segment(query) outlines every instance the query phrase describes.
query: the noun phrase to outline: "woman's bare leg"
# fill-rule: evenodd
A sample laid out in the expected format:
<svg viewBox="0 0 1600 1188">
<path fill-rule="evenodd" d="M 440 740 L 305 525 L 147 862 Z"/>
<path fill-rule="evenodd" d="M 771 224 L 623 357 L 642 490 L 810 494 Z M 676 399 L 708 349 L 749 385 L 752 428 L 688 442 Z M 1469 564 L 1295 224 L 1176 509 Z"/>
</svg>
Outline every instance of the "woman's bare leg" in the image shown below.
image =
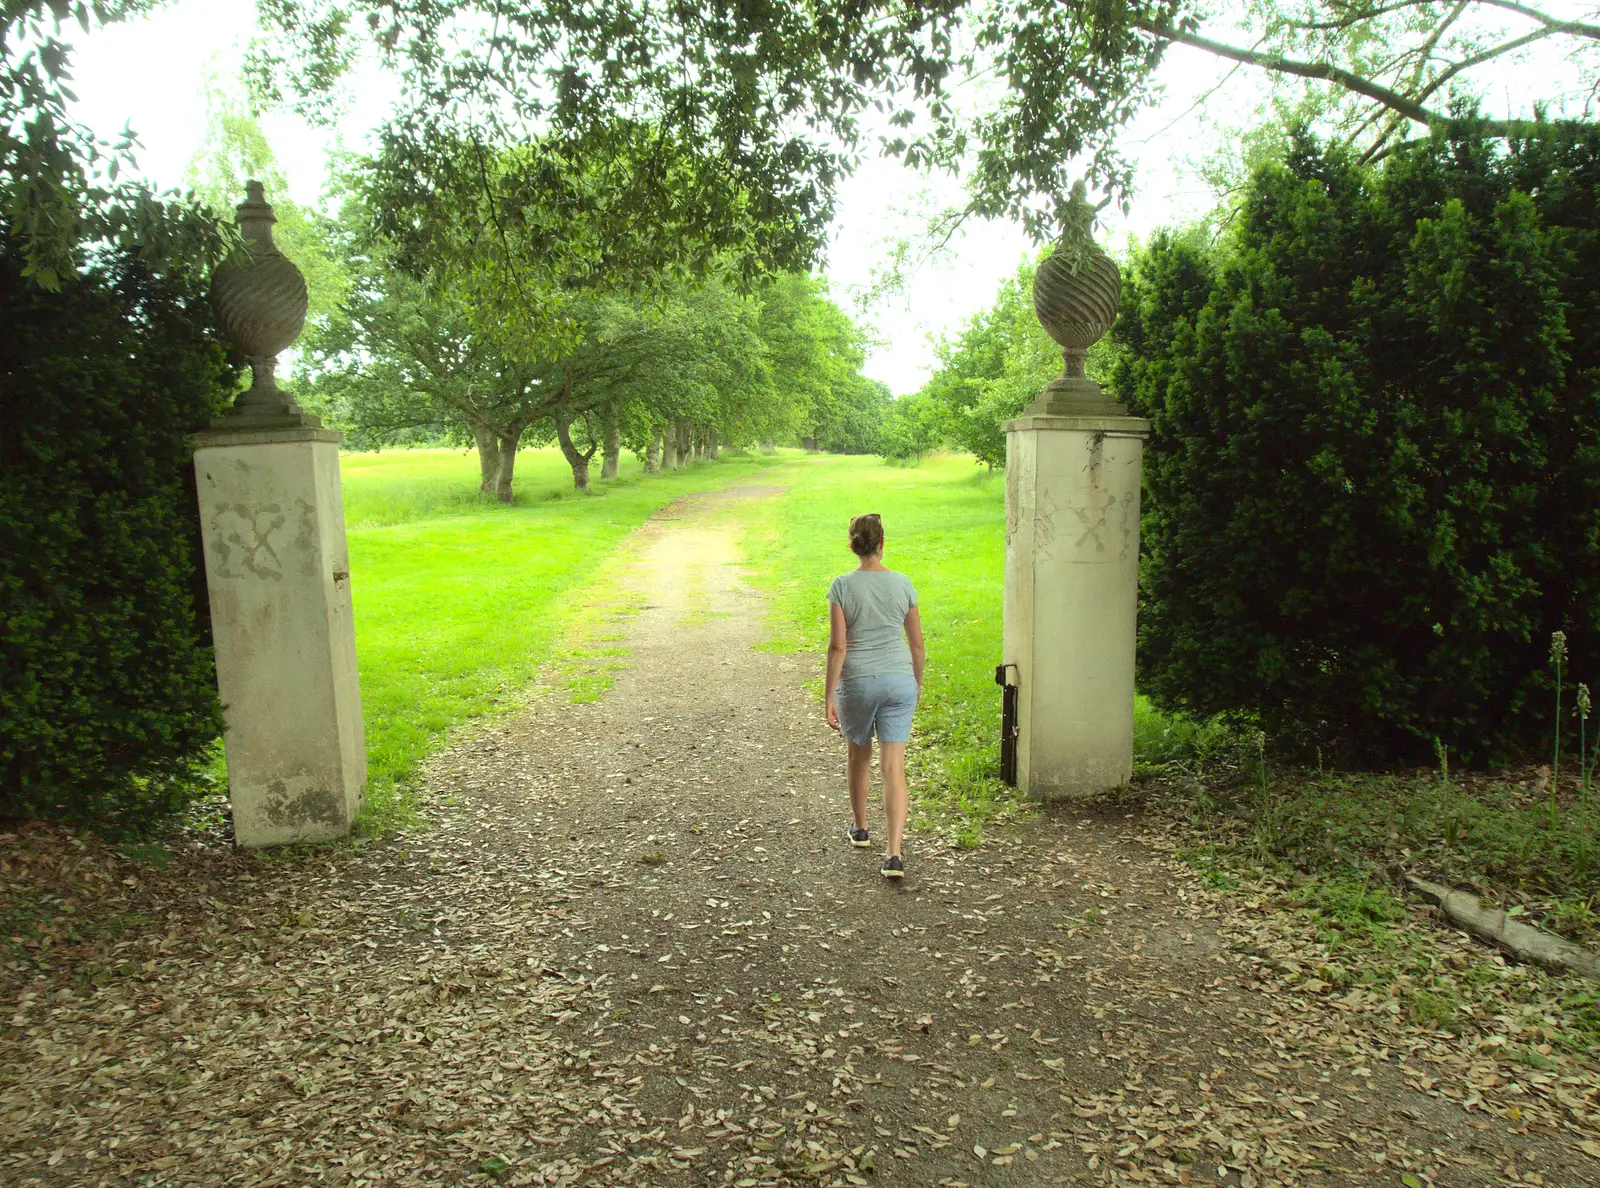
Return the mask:
<svg viewBox="0 0 1600 1188">
<path fill-rule="evenodd" d="M 872 749 L 871 742 L 863 746 L 848 740 L 848 786 L 855 826 L 862 829 L 867 829 L 867 808 L 870 794 Z"/>
<path fill-rule="evenodd" d="M 879 757 L 884 789 L 887 841 L 887 855 L 894 856 L 900 855 L 908 808 L 908 789 L 906 775 L 906 759 L 907 743 L 879 743 Z"/>
</svg>

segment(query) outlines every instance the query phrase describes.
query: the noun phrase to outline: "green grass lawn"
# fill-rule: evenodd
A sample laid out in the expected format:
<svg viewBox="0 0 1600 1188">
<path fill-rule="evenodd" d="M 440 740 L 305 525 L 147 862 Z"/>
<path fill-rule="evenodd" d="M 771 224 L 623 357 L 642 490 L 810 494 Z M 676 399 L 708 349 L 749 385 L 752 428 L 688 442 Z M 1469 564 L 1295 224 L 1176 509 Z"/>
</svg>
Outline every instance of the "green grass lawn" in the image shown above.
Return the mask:
<svg viewBox="0 0 1600 1188">
<path fill-rule="evenodd" d="M 519 455 L 515 504 L 503 506 L 477 494 L 478 463 L 473 452 L 443 449 L 342 455 L 341 463 L 369 764 L 369 791 L 362 823 L 368 832 L 384 833 L 405 824 L 415 813 L 407 782 L 426 753 L 450 730 L 468 719 L 513 709 L 544 667 L 559 657 L 577 598 L 591 591 L 608 557 L 654 512 L 683 495 L 724 485 L 776 464 L 772 458 L 735 455 L 670 474 L 644 475 L 635 459 L 625 458 L 621 475 L 583 495 L 573 493 L 569 468 L 555 450 L 528 450 Z"/>
</svg>

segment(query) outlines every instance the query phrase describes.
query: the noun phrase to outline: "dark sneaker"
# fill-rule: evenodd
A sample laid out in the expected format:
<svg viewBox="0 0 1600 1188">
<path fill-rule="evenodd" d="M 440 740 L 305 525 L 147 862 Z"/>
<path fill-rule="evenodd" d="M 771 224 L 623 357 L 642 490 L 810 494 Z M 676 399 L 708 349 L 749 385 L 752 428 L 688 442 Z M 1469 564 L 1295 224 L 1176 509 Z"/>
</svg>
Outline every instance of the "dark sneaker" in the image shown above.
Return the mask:
<svg viewBox="0 0 1600 1188">
<path fill-rule="evenodd" d="M 880 870 L 885 879 L 903 879 L 905 872 L 903 858 L 898 855 L 884 857 Z"/>
<path fill-rule="evenodd" d="M 868 848 L 871 844 L 867 829 L 852 825 L 847 828 L 847 839 L 854 848 Z"/>
</svg>

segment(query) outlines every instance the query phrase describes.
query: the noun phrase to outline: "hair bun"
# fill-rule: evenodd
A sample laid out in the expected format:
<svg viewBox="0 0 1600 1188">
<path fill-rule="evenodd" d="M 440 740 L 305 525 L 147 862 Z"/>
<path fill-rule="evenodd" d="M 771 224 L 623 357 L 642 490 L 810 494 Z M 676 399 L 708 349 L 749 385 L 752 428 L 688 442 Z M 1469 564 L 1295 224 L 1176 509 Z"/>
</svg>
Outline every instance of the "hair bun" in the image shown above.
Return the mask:
<svg viewBox="0 0 1600 1188">
<path fill-rule="evenodd" d="M 857 556 L 865 558 L 874 555 L 882 550 L 884 535 L 880 514 L 870 513 L 851 518 L 849 530 L 849 540 L 851 549 Z"/>
</svg>

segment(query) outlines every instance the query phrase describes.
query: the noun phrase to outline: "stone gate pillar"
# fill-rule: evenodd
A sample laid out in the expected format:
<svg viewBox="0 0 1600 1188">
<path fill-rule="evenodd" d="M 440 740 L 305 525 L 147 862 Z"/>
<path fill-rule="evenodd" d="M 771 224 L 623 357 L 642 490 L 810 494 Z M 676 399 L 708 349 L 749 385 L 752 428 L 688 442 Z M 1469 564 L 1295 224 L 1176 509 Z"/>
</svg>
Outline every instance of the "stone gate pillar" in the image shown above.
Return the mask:
<svg viewBox="0 0 1600 1188">
<path fill-rule="evenodd" d="M 338 464 L 339 433 L 322 428 L 320 418 L 304 413 L 275 382 L 275 357 L 298 337 L 308 307 L 303 277 L 272 243 L 273 214 L 258 182 L 249 182 L 247 201 L 236 208 L 246 245 L 216 269 L 211 295 L 223 333 L 249 358 L 254 382 L 228 413 L 192 437 L 219 691 L 224 709 L 226 759 L 236 843 L 252 847 L 347 835 L 361 806 L 366 778 L 366 755 L 354 640 L 351 590 Z"/>
<path fill-rule="evenodd" d="M 1062 348 L 1066 369 L 1022 416 L 1007 422 L 1006 537 L 1003 658 L 1018 689 L 1017 784 L 1026 795 L 1042 799 L 1092 795 L 1124 784 L 1131 778 L 1140 483 L 1143 442 L 1151 426 L 1108 398 L 1083 372 L 1084 354 L 1114 323 L 1121 284 L 1114 263 L 1087 239 L 1087 228 L 1072 261 L 1061 247 L 1041 264 L 1034 281 L 1034 306 L 1044 328 Z"/>
</svg>

